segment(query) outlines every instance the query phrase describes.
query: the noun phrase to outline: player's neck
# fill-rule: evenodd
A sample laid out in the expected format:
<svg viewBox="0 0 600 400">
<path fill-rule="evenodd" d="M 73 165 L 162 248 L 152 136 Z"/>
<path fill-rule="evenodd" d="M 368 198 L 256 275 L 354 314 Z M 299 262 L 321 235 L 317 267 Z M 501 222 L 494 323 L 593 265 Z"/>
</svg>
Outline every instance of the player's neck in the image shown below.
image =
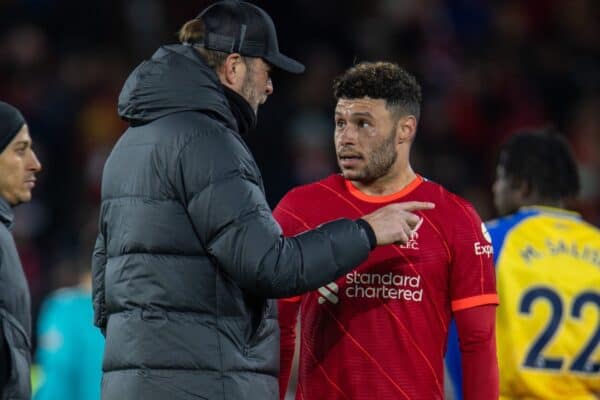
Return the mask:
<svg viewBox="0 0 600 400">
<path fill-rule="evenodd" d="M 520 207 L 544 207 L 562 209 L 566 206 L 562 200 L 563 199 L 553 199 L 543 198 L 537 196 L 526 199 Z"/>
<path fill-rule="evenodd" d="M 417 176 L 410 166 L 411 165 L 407 165 L 399 171 L 392 171 L 384 176 L 372 182 L 367 183 L 356 181 L 351 181 L 354 187 L 364 194 L 371 196 L 387 196 L 399 192 L 415 180 Z"/>
</svg>

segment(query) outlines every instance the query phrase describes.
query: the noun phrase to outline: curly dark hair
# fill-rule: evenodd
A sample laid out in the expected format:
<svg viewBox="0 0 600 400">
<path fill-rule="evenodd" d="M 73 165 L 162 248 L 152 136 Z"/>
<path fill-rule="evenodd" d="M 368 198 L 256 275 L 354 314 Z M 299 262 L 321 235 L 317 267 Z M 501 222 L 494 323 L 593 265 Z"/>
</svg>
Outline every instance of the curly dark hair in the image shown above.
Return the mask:
<svg viewBox="0 0 600 400">
<path fill-rule="evenodd" d="M 517 133 L 510 137 L 501 149 L 498 158 L 498 165 L 504 169 L 507 178 L 515 184 L 526 182 L 540 197 L 555 200 L 577 196 L 580 189 L 579 176 L 576 163 L 568 143 L 563 136 L 552 130 L 541 130 L 537 131 L 525 131 Z"/>
<path fill-rule="evenodd" d="M 346 71 L 335 79 L 333 86 L 335 99 L 354 99 L 368 97 L 375 99 L 384 99 L 388 108 L 392 109 L 396 113 L 413 115 L 418 121 L 420 113 L 421 88 L 414 77 L 397 64 L 389 62 L 361 62 Z"/>
</svg>

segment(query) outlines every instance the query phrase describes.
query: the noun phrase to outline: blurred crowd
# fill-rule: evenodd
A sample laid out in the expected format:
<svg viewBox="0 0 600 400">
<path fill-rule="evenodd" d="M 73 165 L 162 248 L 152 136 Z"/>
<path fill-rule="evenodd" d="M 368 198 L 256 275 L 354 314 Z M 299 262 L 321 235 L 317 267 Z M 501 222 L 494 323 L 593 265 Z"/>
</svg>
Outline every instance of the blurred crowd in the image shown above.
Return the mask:
<svg viewBox="0 0 600 400">
<path fill-rule="evenodd" d="M 424 101 L 412 162 L 417 172 L 472 201 L 483 219 L 495 217 L 490 194 L 496 152 L 501 141 L 520 128 L 555 126 L 572 143 L 579 163 L 583 190 L 580 199 L 570 204 L 596 226 L 600 225 L 600 23 L 600 3 L 595 0 L 487 0 L 330 0 L 254 1 L 268 11 L 276 22 L 283 51 L 307 64 L 307 72 L 300 76 L 274 75 L 274 94 L 259 112 L 259 126 L 247 139 L 263 172 L 269 201 L 272 207 L 291 186 L 319 179 L 337 170 L 333 149 L 332 78 L 359 60 L 394 60 L 416 75 L 423 87 Z M 204 0 L 108 0 L 83 2 L 78 0 L 0 0 L 0 99 L 19 107 L 28 121 L 36 152 L 44 165 L 32 202 L 17 208 L 15 234 L 32 293 L 35 316 L 42 299 L 55 288 L 76 283 L 78 271 L 89 264 L 96 228 L 102 166 L 111 148 L 127 125 L 116 114 L 116 100 L 127 74 L 160 45 L 175 42 L 177 29 L 212 1 Z"/>
</svg>

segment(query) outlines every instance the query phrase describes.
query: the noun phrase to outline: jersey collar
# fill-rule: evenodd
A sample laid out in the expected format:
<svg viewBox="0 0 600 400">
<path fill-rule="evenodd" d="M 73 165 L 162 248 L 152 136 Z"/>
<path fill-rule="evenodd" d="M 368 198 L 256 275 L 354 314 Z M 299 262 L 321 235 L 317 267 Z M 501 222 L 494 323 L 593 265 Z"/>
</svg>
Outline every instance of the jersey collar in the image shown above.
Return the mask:
<svg viewBox="0 0 600 400">
<path fill-rule="evenodd" d="M 373 203 L 387 203 L 401 198 L 412 192 L 414 190 L 424 181 L 423 177 L 417 174 L 415 178 L 407 185 L 399 191 L 388 195 L 380 196 L 369 195 L 362 192 L 352 184 L 350 180 L 344 179 L 345 184 L 350 194 L 359 199 L 366 202 Z"/>
<path fill-rule="evenodd" d="M 528 206 L 520 207 L 519 210 L 521 212 L 536 211 L 541 213 L 558 215 L 560 216 L 564 216 L 577 219 L 581 219 L 582 218 L 579 213 L 561 208 L 548 206 L 537 205 Z"/>
</svg>

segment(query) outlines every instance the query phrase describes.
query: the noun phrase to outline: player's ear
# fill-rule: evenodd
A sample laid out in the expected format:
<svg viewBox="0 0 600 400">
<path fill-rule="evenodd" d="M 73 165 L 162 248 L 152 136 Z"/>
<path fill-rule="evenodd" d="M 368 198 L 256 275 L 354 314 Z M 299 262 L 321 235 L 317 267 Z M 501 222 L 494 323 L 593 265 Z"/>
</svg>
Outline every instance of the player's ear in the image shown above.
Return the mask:
<svg viewBox="0 0 600 400">
<path fill-rule="evenodd" d="M 518 181 L 514 183 L 515 192 L 519 199 L 519 203 L 524 205 L 529 203 L 533 198 L 535 196 L 535 192 L 534 188 L 531 183 L 525 180 L 521 180 L 523 181 Z"/>
<path fill-rule="evenodd" d="M 412 142 L 416 134 L 417 122 L 416 118 L 412 115 L 405 115 L 397 119 L 396 125 L 396 135 L 398 143 Z"/>
</svg>

